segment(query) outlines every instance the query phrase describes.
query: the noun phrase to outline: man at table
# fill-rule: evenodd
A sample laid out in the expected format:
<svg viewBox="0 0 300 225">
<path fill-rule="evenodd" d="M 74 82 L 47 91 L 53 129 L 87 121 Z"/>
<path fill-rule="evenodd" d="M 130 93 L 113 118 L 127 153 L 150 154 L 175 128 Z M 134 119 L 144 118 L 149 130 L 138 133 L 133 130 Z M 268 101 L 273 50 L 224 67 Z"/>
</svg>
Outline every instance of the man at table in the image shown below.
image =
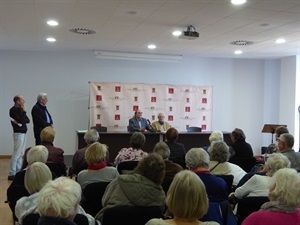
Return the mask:
<svg viewBox="0 0 300 225">
<path fill-rule="evenodd" d="M 128 131 L 131 132 L 139 131 L 140 132 L 145 132 L 147 130 L 152 130 L 148 123 L 146 119 L 142 117 L 143 113 L 141 110 L 136 110 L 133 117 L 130 119 L 129 120 Z"/>
<path fill-rule="evenodd" d="M 164 113 L 160 112 L 157 117 L 158 119 L 159 120 L 152 123 L 152 128 L 157 132 L 163 132 L 163 133 L 165 132 L 171 127 L 169 123 L 164 121 L 165 117 Z"/>
</svg>

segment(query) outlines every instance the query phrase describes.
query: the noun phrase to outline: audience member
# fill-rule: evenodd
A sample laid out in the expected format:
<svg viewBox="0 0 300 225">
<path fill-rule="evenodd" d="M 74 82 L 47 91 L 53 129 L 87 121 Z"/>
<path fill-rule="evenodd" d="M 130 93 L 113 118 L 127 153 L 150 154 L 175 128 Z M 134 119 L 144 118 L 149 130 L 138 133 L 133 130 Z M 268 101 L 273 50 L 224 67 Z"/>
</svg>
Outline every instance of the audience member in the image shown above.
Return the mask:
<svg viewBox="0 0 300 225">
<path fill-rule="evenodd" d="M 16 95 L 13 99 L 14 102 L 14 106 L 9 110 L 9 114 L 11 122 L 11 124 L 13 128 L 13 134 L 14 146 L 13 151 L 10 162 L 10 169 L 8 177 L 8 180 L 13 180 L 17 172 L 21 170 L 22 164 L 22 158 L 25 150 L 26 144 L 27 123 L 31 122 L 30 121 L 26 113 L 26 109 L 24 97 L 20 95 Z"/>
<path fill-rule="evenodd" d="M 171 128 L 168 129 L 165 136 L 166 140 L 166 144 L 169 146 L 170 150 L 170 158 L 171 160 L 175 160 L 179 159 L 180 160 L 184 160 L 186 152 L 185 149 L 184 145 L 182 143 L 178 143 L 177 141 L 179 136 L 177 129 L 171 127 Z"/>
<path fill-rule="evenodd" d="M 216 130 L 217 131 L 214 131 L 210 134 L 209 139 L 210 145 L 215 141 L 222 141 L 224 140 L 223 133 L 224 132 L 220 131 Z M 210 146 L 204 146 L 203 149 L 207 151 L 208 151 L 208 150 Z"/>
<path fill-rule="evenodd" d="M 293 150 L 294 142 L 294 136 L 288 133 L 284 133 L 280 135 L 280 136 L 277 140 L 277 145 L 280 153 L 281 153 L 286 156 L 290 160 L 291 164 L 291 168 L 293 168 L 300 172 L 300 153 Z"/>
<path fill-rule="evenodd" d="M 153 152 L 159 155 L 164 159 L 165 165 L 165 169 L 166 171 L 163 183 L 162 185 L 165 192 L 167 192 L 168 188 L 172 181 L 175 175 L 179 172 L 183 170 L 182 166 L 169 160 L 170 154 L 170 150 L 168 146 L 165 142 L 158 142 L 154 147 Z"/>
<path fill-rule="evenodd" d="M 209 200 L 209 201 L 216 202 L 220 202 L 228 199 L 228 194 L 227 185 L 225 181 L 221 178 L 215 176 L 210 173 L 209 168 L 209 162 L 210 162 L 208 153 L 203 149 L 201 148 L 191 148 L 187 153 L 185 157 L 186 164 L 189 170 L 193 171 L 194 172 L 198 175 L 205 185 Z"/>
<path fill-rule="evenodd" d="M 144 157 L 148 155 L 149 154 L 141 149 L 144 145 L 146 141 L 146 138 L 144 134 L 140 132 L 135 132 L 131 135 L 130 140 L 131 148 L 122 148 L 119 152 L 114 161 L 114 164 L 117 165 L 121 162 L 126 161 L 138 161 Z"/>
<path fill-rule="evenodd" d="M 69 178 L 65 177 L 60 177 L 52 181 L 48 181 L 40 191 L 38 195 L 38 202 L 37 211 L 41 217 L 38 222 L 38 225 L 48 225 L 52 224 L 59 225 L 78 225 L 72 221 L 77 214 L 81 214 L 87 217 L 89 225 L 93 225 L 97 224 L 95 220 L 91 215 L 87 214 L 79 204 L 81 197 L 81 188 L 79 184 L 75 181 Z"/>
<path fill-rule="evenodd" d="M 285 126 L 279 126 L 275 128 L 275 138 L 276 142 L 275 143 L 271 143 L 268 147 L 266 151 L 267 154 L 271 154 L 275 152 L 279 152 L 278 146 L 277 144 L 277 140 L 280 136 L 280 135 L 285 133 L 289 133 L 288 128 Z"/>
<path fill-rule="evenodd" d="M 136 110 L 133 117 L 130 119 L 129 120 L 128 131 L 131 132 L 139 131 L 140 132 L 145 132 L 147 130 L 151 130 L 151 128 L 147 122 L 147 120 L 146 119 L 142 117 L 143 112 L 140 110 Z"/>
<path fill-rule="evenodd" d="M 40 162 L 36 162 L 29 165 L 27 169 L 25 175 L 25 186 L 30 195 L 21 198 L 17 201 L 15 209 L 15 213 L 19 224 L 22 224 L 23 219 L 28 215 L 34 213 L 36 213 L 36 209 L 38 204 L 37 197 L 40 190 L 48 181 L 52 179 L 52 175 L 50 170 L 48 166 L 44 163 Z"/>
<path fill-rule="evenodd" d="M 98 141 L 100 137 L 98 132 L 94 129 L 91 129 L 87 131 L 84 136 L 84 139 L 87 144 L 87 146 L 76 151 L 76 152 L 73 157 L 72 162 L 72 173 L 76 175 L 78 175 L 79 172 L 85 169 L 87 169 L 88 165 L 85 159 L 85 152 L 88 147 L 92 144 Z"/>
<path fill-rule="evenodd" d="M 285 168 L 277 171 L 272 178 L 272 183 L 269 189 L 269 197 L 270 201 L 262 205 L 260 210 L 251 214 L 243 221 L 242 225 L 263 225 L 267 224 L 278 225 L 286 224 L 291 225 L 299 225 L 300 219 L 300 176 L 295 169 Z"/>
<path fill-rule="evenodd" d="M 55 132 L 53 128 L 51 127 L 45 127 L 41 132 L 41 145 L 45 146 L 48 150 L 48 158 L 46 163 L 49 167 L 51 171 L 55 173 L 57 177 L 64 175 L 66 175 L 66 165 L 64 159 L 64 151 L 60 148 L 54 146 L 53 143 L 55 136 Z M 27 153 L 30 148 L 29 148 L 25 150 L 25 151 L 23 163 L 23 167 L 24 169 L 27 165 Z"/>
<path fill-rule="evenodd" d="M 184 170 L 176 174 L 167 194 L 166 200 L 166 204 L 168 209 L 172 214 L 174 218 L 164 220 L 154 218 L 148 221 L 145 225 L 167 225 L 174 224 L 181 225 L 179 224 L 186 225 L 202 224 L 209 225 L 218 225 L 218 223 L 210 221 L 208 222 L 200 222 L 197 218 L 202 218 L 208 211 L 209 206 L 208 201 L 207 195 L 205 187 L 203 183 L 196 174 L 188 170 Z"/>
<path fill-rule="evenodd" d="M 119 175 L 118 171 L 115 167 L 109 166 L 108 167 L 105 161 L 107 151 L 108 153 L 107 146 L 98 142 L 95 142 L 89 146 L 85 152 L 85 159 L 88 164 L 88 168 L 86 170 L 82 170 L 78 175 L 77 177 L 77 181 L 81 186 L 82 190 L 83 189 L 89 184 L 95 182 L 110 182 Z"/>
<path fill-rule="evenodd" d="M 229 151 L 229 147 L 227 145 L 224 141 L 214 141 L 211 145 L 208 151 L 209 151 L 210 157 L 209 169 L 211 173 L 211 174 L 218 175 L 233 175 L 234 177 L 233 184 L 235 187 L 238 183 L 246 173 L 244 170 L 237 165 L 228 162 L 230 155 Z"/>
<path fill-rule="evenodd" d="M 53 125 L 53 121 L 51 116 L 47 109 L 46 105 L 48 101 L 48 97 L 46 93 L 40 93 L 37 97 L 37 102 L 33 107 L 31 113 L 32 114 L 33 126 L 35 140 L 35 144 L 38 145 L 42 144 L 41 143 L 40 134 L 42 130 L 46 127 L 51 126 Z"/>
<path fill-rule="evenodd" d="M 253 175 L 246 183 L 239 187 L 235 190 L 234 195 L 237 199 L 241 199 L 245 197 L 264 196 L 268 196 L 268 190 L 271 179 L 271 178 L 276 171 L 280 169 L 290 167 L 290 162 L 288 158 L 282 154 L 278 153 L 274 153 L 270 155 L 270 156 L 267 160 L 265 166 L 266 176 L 262 175 Z"/>
<path fill-rule="evenodd" d="M 247 172 L 249 172 L 254 165 L 255 163 L 255 159 L 253 156 L 253 152 L 252 148 L 250 144 L 246 142 L 246 137 L 242 129 L 235 128 L 230 135 L 232 143 L 230 146 L 230 153 L 232 153 L 232 155 L 228 162 L 230 162 L 240 166 L 242 168 Z"/>
<path fill-rule="evenodd" d="M 171 127 L 169 123 L 165 121 L 164 122 L 165 117 L 164 113 L 160 112 L 162 113 L 159 113 L 157 117 L 158 119 L 159 120 L 152 123 L 152 128 L 157 132 L 165 132 Z"/>
<path fill-rule="evenodd" d="M 116 178 L 107 186 L 106 190 L 102 199 L 102 203 L 103 207 L 98 213 L 95 218 L 101 220 L 104 212 L 108 208 L 120 205 L 147 206 L 160 206 L 163 213 L 165 202 L 165 194 L 163 190 L 161 185 L 163 181 L 165 174 L 165 165 L 164 161 L 161 156 L 154 153 L 152 153 L 142 159 L 138 162 L 138 166 L 134 169 L 134 173 L 121 175 Z"/>
</svg>

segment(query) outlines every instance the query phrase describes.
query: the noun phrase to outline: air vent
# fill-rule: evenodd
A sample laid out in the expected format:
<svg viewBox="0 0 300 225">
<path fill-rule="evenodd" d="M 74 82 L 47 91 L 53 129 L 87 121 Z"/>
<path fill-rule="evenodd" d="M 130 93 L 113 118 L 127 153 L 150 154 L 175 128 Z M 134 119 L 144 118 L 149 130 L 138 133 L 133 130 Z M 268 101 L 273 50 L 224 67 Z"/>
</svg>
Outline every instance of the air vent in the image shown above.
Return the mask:
<svg viewBox="0 0 300 225">
<path fill-rule="evenodd" d="M 91 35 L 97 33 L 93 30 L 84 28 L 73 28 L 69 30 L 70 32 L 78 34 L 87 35 Z"/>
<path fill-rule="evenodd" d="M 230 44 L 240 46 L 246 46 L 254 44 L 254 42 L 250 41 L 242 40 L 238 40 L 236 41 L 230 42 Z"/>
</svg>

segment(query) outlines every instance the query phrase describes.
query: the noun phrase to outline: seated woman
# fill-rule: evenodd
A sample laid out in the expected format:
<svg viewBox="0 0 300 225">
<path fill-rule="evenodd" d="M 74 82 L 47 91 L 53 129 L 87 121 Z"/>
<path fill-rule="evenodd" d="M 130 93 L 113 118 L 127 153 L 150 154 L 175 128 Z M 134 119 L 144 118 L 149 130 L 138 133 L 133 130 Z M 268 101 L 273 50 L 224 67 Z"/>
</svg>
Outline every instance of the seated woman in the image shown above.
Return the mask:
<svg viewBox="0 0 300 225">
<path fill-rule="evenodd" d="M 183 166 L 180 160 L 184 162 L 186 152 L 185 149 L 184 145 L 182 143 L 178 143 L 177 141 L 179 136 L 177 129 L 171 127 L 171 128 L 168 129 L 165 136 L 166 140 L 166 144 L 169 146 L 170 150 L 170 159 L 175 162 L 178 163 Z"/>
<path fill-rule="evenodd" d="M 202 218 L 208 211 L 208 207 L 209 207 L 207 195 L 205 188 L 205 186 L 199 177 L 194 173 L 188 170 L 184 170 L 176 174 L 167 194 L 166 200 L 166 204 L 168 209 L 172 214 L 174 218 L 164 220 L 155 218 L 148 221 L 145 225 L 169 225 L 173 224 L 196 225 L 219 225 L 215 222 L 204 222 L 198 221 L 198 218 Z"/>
<path fill-rule="evenodd" d="M 216 130 L 214 131 L 210 134 L 209 139 L 210 145 L 208 146 L 204 146 L 203 149 L 207 151 L 208 151 L 209 148 L 211 144 L 215 141 L 223 141 L 224 139 L 223 132 L 221 131 Z"/>
<path fill-rule="evenodd" d="M 244 170 L 237 165 L 228 162 L 229 156 L 230 158 L 229 148 L 225 142 L 223 141 L 214 141 L 211 145 L 208 151 L 209 151 L 210 157 L 209 169 L 212 174 L 217 175 L 233 175 L 234 177 L 233 184 L 235 187 L 238 183 L 246 173 Z"/>
<path fill-rule="evenodd" d="M 106 209 L 115 206 L 123 205 L 136 206 L 160 206 L 163 213 L 165 202 L 165 194 L 163 190 L 161 185 L 163 181 L 165 174 L 165 165 L 164 161 L 160 155 L 152 153 L 139 161 L 137 166 L 134 170 L 134 174 L 127 174 L 121 175 L 114 179 L 107 187 L 103 196 L 102 200 L 102 204 L 103 208 L 99 211 L 95 218 L 102 221 L 103 214 Z"/>
<path fill-rule="evenodd" d="M 122 148 L 119 152 L 114 161 L 114 164 L 117 166 L 120 162 L 127 161 L 138 161 L 144 157 L 148 155 L 149 154 L 141 149 L 144 146 L 146 139 L 145 135 L 140 132 L 135 132 L 131 135 L 130 140 L 131 148 Z"/>
<path fill-rule="evenodd" d="M 293 225 L 299 225 L 300 217 L 300 176 L 295 169 L 288 168 L 284 168 L 277 171 L 272 178 L 272 183 L 269 189 L 269 194 L 268 194 L 270 201 L 262 205 L 260 210 L 251 214 L 243 221 L 242 225 L 263 225 L 267 224 L 278 225 L 286 224 Z"/>
<path fill-rule="evenodd" d="M 105 161 L 107 152 L 107 146 L 98 142 L 95 142 L 89 146 L 85 152 L 85 159 L 88 165 L 87 169 L 80 172 L 77 177 L 77 181 L 81 186 L 83 190 L 88 184 L 95 182 L 109 182 L 111 181 L 119 175 L 118 171 L 115 167 L 109 166 L 108 167 Z"/>
<path fill-rule="evenodd" d="M 220 202 L 228 199 L 228 194 L 227 185 L 225 181 L 221 178 L 215 176 L 210 173 L 209 168 L 209 162 L 210 162 L 208 153 L 203 149 L 201 148 L 191 148 L 187 153 L 185 157 L 186 164 L 189 170 L 193 171 L 194 172 L 198 175 L 205 185 L 208 197 L 210 202 Z"/>
<path fill-rule="evenodd" d="M 270 155 L 270 156 L 267 160 L 265 167 L 266 172 L 266 176 L 262 175 L 258 175 L 256 174 L 251 177 L 245 184 L 239 187 L 235 190 L 234 195 L 237 199 L 241 199 L 247 196 L 268 196 L 269 185 L 271 180 L 273 180 L 271 178 L 276 171 L 280 169 L 290 167 L 290 162 L 287 157 L 280 153 L 274 153 Z"/>
</svg>

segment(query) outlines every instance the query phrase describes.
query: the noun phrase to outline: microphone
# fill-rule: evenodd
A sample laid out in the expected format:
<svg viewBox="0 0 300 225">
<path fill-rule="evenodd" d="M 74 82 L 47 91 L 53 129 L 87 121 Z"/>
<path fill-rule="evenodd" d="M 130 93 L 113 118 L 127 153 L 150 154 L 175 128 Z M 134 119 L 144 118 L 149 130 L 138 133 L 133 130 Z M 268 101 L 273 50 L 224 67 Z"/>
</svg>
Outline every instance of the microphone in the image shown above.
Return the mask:
<svg viewBox="0 0 300 225">
<path fill-rule="evenodd" d="M 147 119 L 148 124 L 152 132 L 155 132 L 155 129 L 153 128 L 149 119 Z"/>
</svg>

